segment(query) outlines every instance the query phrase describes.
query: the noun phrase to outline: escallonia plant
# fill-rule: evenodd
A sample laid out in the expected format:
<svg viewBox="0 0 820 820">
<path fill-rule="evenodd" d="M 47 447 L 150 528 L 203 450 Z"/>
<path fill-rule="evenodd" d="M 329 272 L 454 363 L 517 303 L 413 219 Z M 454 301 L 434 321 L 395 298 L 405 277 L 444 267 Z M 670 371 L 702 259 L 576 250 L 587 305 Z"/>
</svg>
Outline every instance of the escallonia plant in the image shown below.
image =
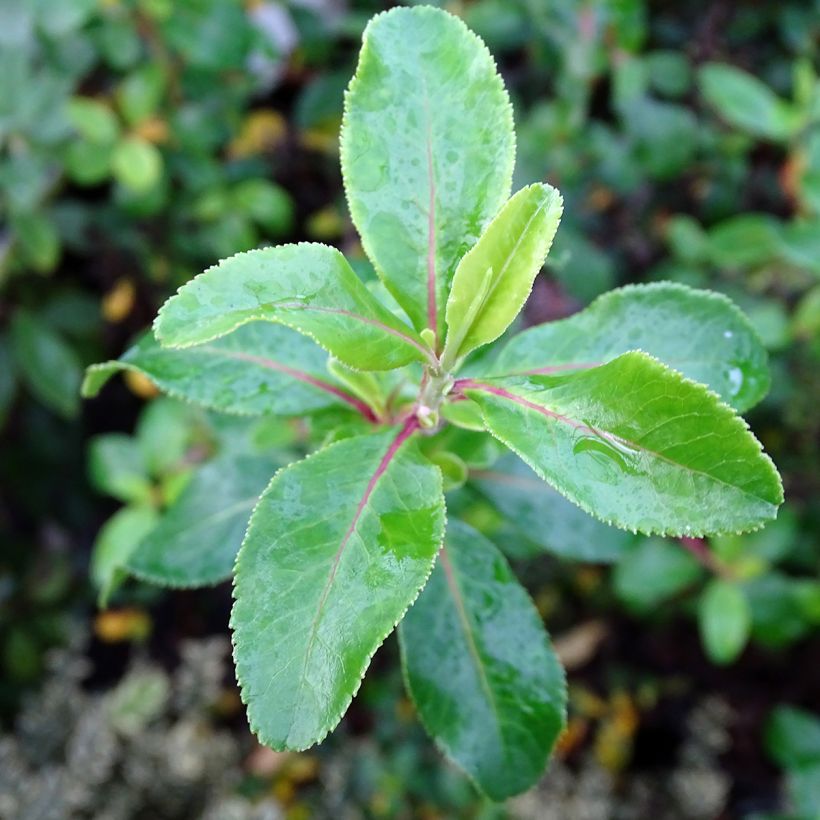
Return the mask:
<svg viewBox="0 0 820 820">
<path fill-rule="evenodd" d="M 272 748 L 301 750 L 321 741 L 345 713 L 375 652 L 397 625 L 406 687 L 429 734 L 490 798 L 501 800 L 536 782 L 565 723 L 566 679 L 535 607 L 493 542 L 445 510 L 445 491 L 469 480 L 480 490 L 499 478 L 487 495 L 502 510 L 531 520 L 529 537 L 566 556 L 595 559 L 597 538 L 617 552 L 625 542 L 601 534 L 626 531 L 692 537 L 757 529 L 774 517 L 783 497 L 778 473 L 738 414 L 763 397 L 768 385 L 766 355 L 746 318 L 724 296 L 663 283 L 617 289 L 571 318 L 508 334 L 546 258 L 562 212 L 561 195 L 547 183 L 532 184 L 510 196 L 514 156 L 513 110 L 487 47 L 457 18 L 432 7 L 398 8 L 374 17 L 364 34 L 358 67 L 347 92 L 341 138 L 342 171 L 350 213 L 381 282 L 367 287 L 337 249 L 312 242 L 265 248 L 231 256 L 187 283 L 160 310 L 154 325 L 120 360 L 90 367 L 83 391 L 93 397 L 116 370 L 140 371 L 168 394 L 224 413 L 302 417 L 336 408 L 337 428 L 314 453 L 277 471 L 256 502 L 241 545 L 233 527 L 218 544 L 199 551 L 188 533 L 182 554 L 173 533 L 185 528 L 179 520 L 145 554 L 137 544 L 122 568 L 144 579 L 177 586 L 217 582 L 233 575 L 234 602 L 231 620 L 237 674 L 252 730 Z M 179 496 L 207 545 L 206 525 L 251 509 L 241 492 L 209 495 L 197 487 L 199 505 Z M 577 526 L 558 520 L 562 500 L 548 485 L 604 525 L 577 511 Z M 513 452 L 488 469 L 501 445 Z"/>
</svg>

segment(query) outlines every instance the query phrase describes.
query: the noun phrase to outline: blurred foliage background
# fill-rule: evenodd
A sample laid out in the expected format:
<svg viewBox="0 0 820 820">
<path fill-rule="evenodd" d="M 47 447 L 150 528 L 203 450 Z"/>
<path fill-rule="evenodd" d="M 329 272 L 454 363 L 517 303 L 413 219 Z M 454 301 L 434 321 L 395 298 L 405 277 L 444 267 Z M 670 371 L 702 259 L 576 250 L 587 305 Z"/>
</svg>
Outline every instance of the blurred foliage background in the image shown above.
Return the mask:
<svg viewBox="0 0 820 820">
<path fill-rule="evenodd" d="M 571 718 L 552 769 L 538 788 L 501 808 L 485 803 L 425 740 L 403 693 L 392 639 L 380 652 L 350 715 L 326 744 L 306 754 L 282 755 L 259 748 L 248 733 L 226 652 L 229 585 L 202 592 L 164 592 L 131 582 L 114 593 L 109 611 L 97 611 L 94 584 L 114 581 L 104 556 L 149 532 L 195 471 L 224 450 L 266 454 L 279 463 L 322 437 L 322 421 L 237 423 L 157 398 L 151 383 L 131 375 L 82 406 L 78 394 L 83 366 L 118 355 L 176 287 L 219 258 L 263 244 L 310 239 L 337 244 L 369 274 L 344 205 L 336 147 L 344 94 L 367 18 L 387 5 L 367 0 L 0 0 L 0 530 L 0 818 L 520 817 L 525 818 L 820 818 L 820 473 L 820 105 L 818 0 L 671 2 L 643 0 L 456 0 L 438 3 L 461 17 L 488 42 L 513 97 L 519 141 L 515 187 L 543 178 L 560 187 L 566 200 L 564 223 L 526 311 L 530 323 L 565 317 L 615 285 L 667 279 L 726 292 L 748 313 L 771 354 L 773 389 L 748 420 L 784 474 L 787 502 L 777 522 L 757 534 L 686 543 L 635 538 L 615 566 L 605 564 L 605 537 L 589 564 L 563 560 L 555 530 L 568 539 L 588 532 L 574 520 L 545 522 L 539 500 L 494 497 L 477 486 L 454 501 L 515 560 L 570 671 Z"/>
</svg>

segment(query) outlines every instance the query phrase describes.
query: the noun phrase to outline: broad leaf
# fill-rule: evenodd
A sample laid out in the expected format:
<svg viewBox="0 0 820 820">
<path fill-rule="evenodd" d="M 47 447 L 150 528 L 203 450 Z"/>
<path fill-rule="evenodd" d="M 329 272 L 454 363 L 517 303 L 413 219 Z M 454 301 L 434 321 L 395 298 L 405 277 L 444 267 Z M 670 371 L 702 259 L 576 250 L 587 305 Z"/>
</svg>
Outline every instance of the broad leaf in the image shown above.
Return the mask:
<svg viewBox="0 0 820 820">
<path fill-rule="evenodd" d="M 268 458 L 228 455 L 217 458 L 198 469 L 193 475 L 178 499 L 161 517 L 156 526 L 131 553 L 126 563 L 128 572 L 146 581 L 171 587 L 193 587 L 214 584 L 229 578 L 252 511 L 278 465 Z"/>
<path fill-rule="evenodd" d="M 531 290 L 535 277 L 543 265 L 559 223 L 562 211 L 562 199 L 558 191 L 546 184 L 535 184 L 521 190 L 510 199 L 484 232 L 476 244 L 463 258 L 456 269 L 446 309 L 448 332 L 444 355 L 445 362 L 455 362 L 477 347 L 493 341 L 503 333 L 519 313 Z"/>
<path fill-rule="evenodd" d="M 740 411 L 753 406 L 767 393 L 769 382 L 766 352 L 750 322 L 732 302 L 722 295 L 671 283 L 626 286 L 600 297 L 585 310 L 567 319 L 536 326 L 513 337 L 503 348 L 493 366 L 493 372 L 499 374 L 551 374 L 595 367 L 630 350 L 642 349 L 694 380 L 705 384 Z"/>
<path fill-rule="evenodd" d="M 366 251 L 377 271 L 418 329 L 429 327 L 440 336 L 444 306 L 456 265 L 509 196 L 514 157 L 513 113 L 503 83 L 484 44 L 457 18 L 435 8 L 398 8 L 374 17 L 365 31 L 357 70 L 346 95 L 341 141 L 342 170 L 350 210 Z"/>
<path fill-rule="evenodd" d="M 490 798 L 500 801 L 529 787 L 541 777 L 551 750 L 564 724 L 566 689 L 564 675 L 535 607 L 498 550 L 480 534 L 459 521 L 449 521 L 445 546 L 430 581 L 399 627 L 400 641 L 407 686 L 425 727 L 447 754 L 456 761 Z"/>
<path fill-rule="evenodd" d="M 457 382 L 457 389 L 480 405 L 487 429 L 513 450 L 541 476 L 579 506 L 610 524 L 647 533 L 691 536 L 756 529 L 774 517 L 783 497 L 779 475 L 743 421 L 713 394 L 642 352 L 629 352 L 600 367 L 569 375 L 516 377 Z"/>
<path fill-rule="evenodd" d="M 470 481 L 528 541 L 547 551 L 564 558 L 592 562 L 612 562 L 622 556 L 632 540 L 632 536 L 622 530 L 604 524 L 578 508 L 545 483 L 522 461 L 511 453 L 499 459 L 491 468 L 471 472 Z"/>
<path fill-rule="evenodd" d="M 161 347 L 149 331 L 118 360 L 88 367 L 83 387 L 83 396 L 94 397 L 115 372 L 126 370 L 139 372 L 151 379 L 163 392 L 222 412 L 256 415 L 260 414 L 301 415 L 332 406 L 351 406 L 371 418 L 372 413 L 366 404 L 339 386 L 327 373 L 327 354 L 309 339 L 290 329 L 265 322 L 256 322 L 238 328 L 222 338 L 184 349 Z"/>
<path fill-rule="evenodd" d="M 236 564 L 235 601 L 232 616 L 237 673 L 252 728 L 263 743 L 278 749 L 303 749 L 321 740 L 336 725 L 352 699 L 374 652 L 395 626 L 428 577 L 443 535 L 444 505 L 440 471 L 422 457 L 415 443 L 407 440 L 414 427 L 407 425 L 398 433 L 396 428 L 340 441 L 277 473 L 255 510 Z"/>
<path fill-rule="evenodd" d="M 225 260 L 191 280 L 163 305 L 154 323 L 155 336 L 163 346 L 183 348 L 207 342 L 225 335 L 248 322 L 259 320 L 281 323 L 311 337 L 345 364 L 358 369 L 386 370 L 429 357 L 429 352 L 418 336 L 373 297 L 337 249 L 314 243 L 301 243 L 240 253 Z"/>
</svg>

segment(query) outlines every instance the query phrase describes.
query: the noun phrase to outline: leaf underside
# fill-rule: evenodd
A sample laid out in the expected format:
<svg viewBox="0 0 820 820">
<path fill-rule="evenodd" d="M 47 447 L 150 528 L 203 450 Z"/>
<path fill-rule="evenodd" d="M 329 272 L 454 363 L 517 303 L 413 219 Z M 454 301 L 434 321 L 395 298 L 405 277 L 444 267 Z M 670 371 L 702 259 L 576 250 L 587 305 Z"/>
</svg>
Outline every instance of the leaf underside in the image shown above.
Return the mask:
<svg viewBox="0 0 820 820">
<path fill-rule="evenodd" d="M 402 617 L 428 577 L 443 536 L 444 504 L 440 471 L 421 456 L 415 442 L 406 440 L 409 428 L 392 429 L 341 441 L 277 473 L 255 509 L 236 564 L 232 623 L 237 673 L 252 729 L 264 743 L 278 749 L 304 749 L 320 740 L 336 725 L 352 699 L 374 652 Z"/>
<path fill-rule="evenodd" d="M 783 497 L 779 474 L 743 421 L 707 389 L 682 377 L 645 353 L 631 351 L 602 366 L 570 375 L 493 378 L 480 383 L 468 380 L 462 389 L 480 406 L 487 429 L 520 456 L 543 478 L 583 509 L 611 524 L 648 534 L 701 535 L 757 529 L 775 516 Z"/>
<path fill-rule="evenodd" d="M 445 545 L 428 584 L 402 622 L 399 632 L 406 683 L 426 728 L 445 752 L 468 773 L 481 790 L 494 800 L 502 800 L 531 786 L 542 774 L 550 752 L 564 724 L 566 693 L 564 674 L 533 604 L 496 548 L 485 538 L 463 523 L 450 520 Z"/>
<path fill-rule="evenodd" d="M 585 369 L 602 364 L 630 350 L 641 349 L 695 381 L 705 384 L 741 412 L 753 406 L 764 397 L 770 385 L 766 352 L 748 318 L 724 295 L 671 283 L 624 286 L 601 296 L 586 309 L 570 318 L 533 327 L 513 337 L 502 349 L 493 365 L 494 374 L 555 373 Z"/>
<path fill-rule="evenodd" d="M 515 152 L 512 107 L 487 46 L 457 18 L 435 8 L 397 8 L 373 18 L 365 31 L 357 69 L 346 94 L 341 139 L 341 162 L 348 204 L 365 249 L 384 282 L 419 330 L 429 327 L 441 335 L 445 301 L 456 265 L 509 196 Z"/>
</svg>

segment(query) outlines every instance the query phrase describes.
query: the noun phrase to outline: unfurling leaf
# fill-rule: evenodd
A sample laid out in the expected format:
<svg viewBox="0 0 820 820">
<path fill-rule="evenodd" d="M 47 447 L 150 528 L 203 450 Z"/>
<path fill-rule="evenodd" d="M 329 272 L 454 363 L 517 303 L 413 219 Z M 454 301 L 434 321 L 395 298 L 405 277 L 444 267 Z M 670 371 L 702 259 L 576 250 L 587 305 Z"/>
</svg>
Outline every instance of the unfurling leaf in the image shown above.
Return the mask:
<svg viewBox="0 0 820 820">
<path fill-rule="evenodd" d="M 428 732 L 492 800 L 503 800 L 529 787 L 540 778 L 552 748 L 564 724 L 566 689 L 564 675 L 535 607 L 498 550 L 488 540 L 462 522 L 449 521 L 445 546 L 428 584 L 403 621 L 399 631 L 407 686 Z"/>
<path fill-rule="evenodd" d="M 514 137 L 511 105 L 493 60 L 483 43 L 457 18 L 437 9 L 427 8 L 398 8 L 375 17 L 366 28 L 357 70 L 346 95 L 341 141 L 342 168 L 350 211 L 366 251 L 378 273 L 418 329 L 431 328 L 439 337 L 449 286 L 459 260 L 478 239 L 485 226 L 509 196 L 514 157 Z"/>
<path fill-rule="evenodd" d="M 185 348 L 216 339 L 249 322 L 260 320 L 280 323 L 309 336 L 347 365 L 358 369 L 385 370 L 428 358 L 429 351 L 415 332 L 394 316 L 373 297 L 337 249 L 319 244 L 302 243 L 240 253 L 223 261 L 191 280 L 163 305 L 154 324 L 155 335 L 163 346 Z"/>
<path fill-rule="evenodd" d="M 743 421 L 706 389 L 689 381 L 642 352 L 629 352 L 600 367 L 569 375 L 496 378 L 482 381 L 464 380 L 459 388 L 481 407 L 487 429 L 526 461 L 537 473 L 583 509 L 616 526 L 651 533 L 692 536 L 756 529 L 774 517 L 783 497 L 778 473 Z"/>
<path fill-rule="evenodd" d="M 376 649 L 399 621 L 427 579 L 443 536 L 444 506 L 440 471 L 422 457 L 414 441 L 408 441 L 412 425 L 341 441 L 277 473 L 255 510 L 237 561 L 232 619 L 237 671 L 252 728 L 263 742 L 277 749 L 303 749 L 321 740 L 345 712 Z"/>
</svg>

